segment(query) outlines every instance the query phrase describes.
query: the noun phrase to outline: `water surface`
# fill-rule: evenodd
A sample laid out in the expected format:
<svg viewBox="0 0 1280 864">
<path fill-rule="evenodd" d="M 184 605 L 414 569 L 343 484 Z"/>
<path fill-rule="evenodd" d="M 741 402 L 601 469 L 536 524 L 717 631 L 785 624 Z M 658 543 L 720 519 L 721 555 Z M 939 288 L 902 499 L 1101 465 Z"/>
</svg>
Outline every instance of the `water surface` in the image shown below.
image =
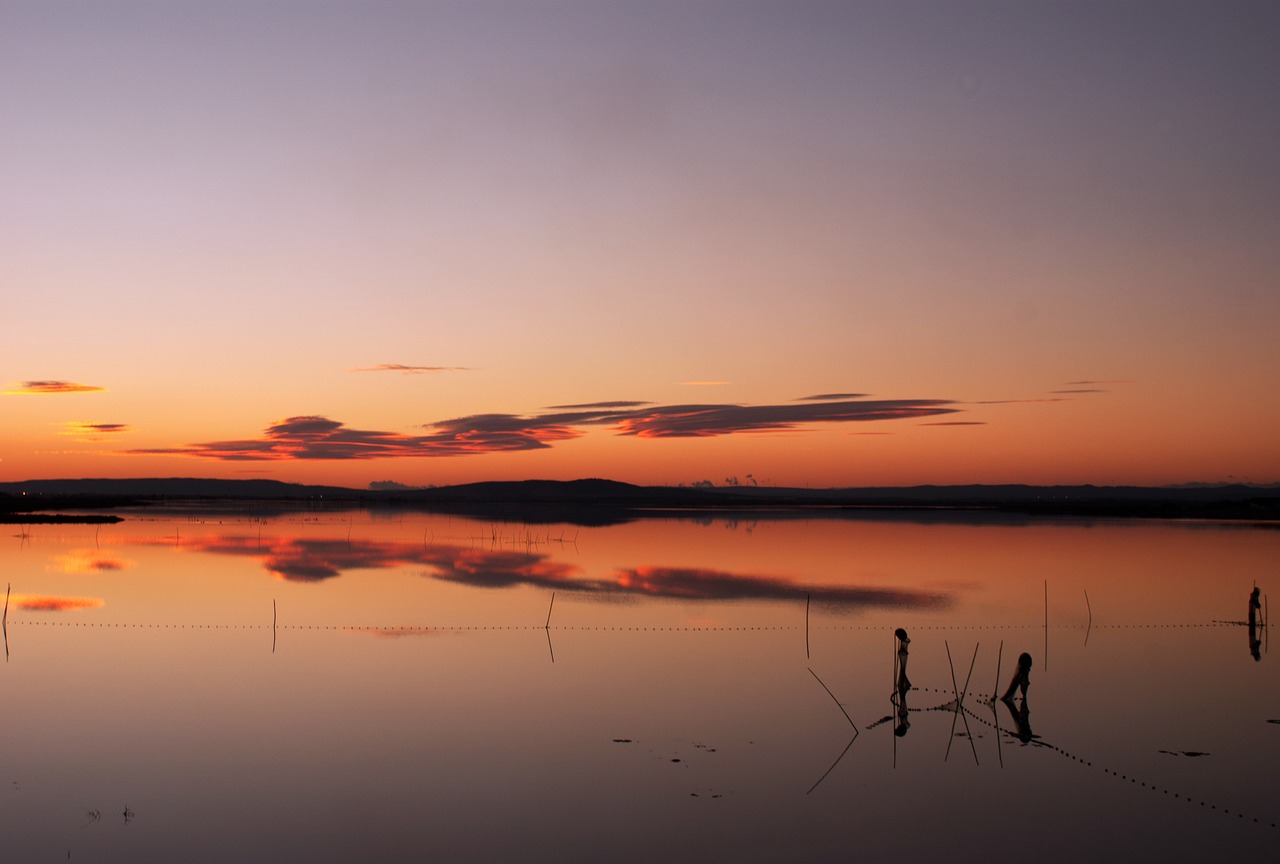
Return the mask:
<svg viewBox="0 0 1280 864">
<path fill-rule="evenodd" d="M 1275 584 L 1280 532 L 1261 526 L 1134 521 L 961 523 L 832 519 L 738 520 L 647 519 L 606 527 L 497 523 L 419 514 L 318 513 L 265 519 L 228 515 L 134 515 L 116 526 L 6 526 L 0 561 L 9 594 L 1 685 L 7 743 L 0 758 L 0 856 L 21 861 L 321 861 L 489 858 L 526 861 L 747 860 L 972 860 L 1009 853 L 1051 862 L 1130 855 L 1176 861 L 1267 853 L 1280 837 L 1280 796 L 1272 772 L 1280 760 L 1280 690 L 1264 627 L 1247 627 L 1248 593 Z M 1026 707 L 988 700 L 1003 690 L 1022 651 L 1034 658 Z M 911 634 L 906 712 L 892 702 L 897 627 Z"/>
</svg>

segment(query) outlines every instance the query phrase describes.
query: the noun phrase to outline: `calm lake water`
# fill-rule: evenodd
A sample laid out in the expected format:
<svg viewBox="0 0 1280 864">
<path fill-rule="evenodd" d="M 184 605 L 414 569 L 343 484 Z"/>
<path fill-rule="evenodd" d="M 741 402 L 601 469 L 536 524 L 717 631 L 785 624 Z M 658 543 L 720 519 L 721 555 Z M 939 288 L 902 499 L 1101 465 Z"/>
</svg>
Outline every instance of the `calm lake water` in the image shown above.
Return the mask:
<svg viewBox="0 0 1280 864">
<path fill-rule="evenodd" d="M 0 860 L 14 861 L 154 862 L 428 860 L 592 861 L 973 860 L 996 858 L 1196 861 L 1271 854 L 1280 838 L 1280 654 L 1270 656 L 1266 628 L 1246 626 L 1250 591 L 1280 585 L 1280 532 L 1272 527 L 1154 522 L 922 522 L 905 519 L 648 519 L 605 527 L 484 522 L 445 516 L 353 512 L 285 516 L 133 514 L 115 526 L 3 526 L 0 571 L 10 587 L 0 683 L 6 744 L 0 752 Z M 1008 685 L 1021 652 L 1034 658 L 1026 704 L 989 701 Z M 893 701 L 898 627 L 910 633 L 906 705 Z"/>
</svg>

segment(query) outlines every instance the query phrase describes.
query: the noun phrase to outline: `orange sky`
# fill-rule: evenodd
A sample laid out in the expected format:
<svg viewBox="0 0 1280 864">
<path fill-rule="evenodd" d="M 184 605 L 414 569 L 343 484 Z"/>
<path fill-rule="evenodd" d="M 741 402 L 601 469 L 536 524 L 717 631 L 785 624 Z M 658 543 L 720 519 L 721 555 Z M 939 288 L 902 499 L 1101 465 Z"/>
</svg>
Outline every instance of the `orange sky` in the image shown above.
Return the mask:
<svg viewBox="0 0 1280 864">
<path fill-rule="evenodd" d="M 12 123 L 1 170 L 0 480 L 103 476 L 265 477 L 361 487 L 380 479 L 418 485 L 497 479 L 602 476 L 642 483 L 739 482 L 818 486 L 986 482 L 1154 484 L 1191 481 L 1279 482 L 1280 274 L 1280 108 L 1274 99 L 1280 14 L 1266 6 L 1204 7 L 1135 2 L 1116 7 L 1080 4 L 597 4 L 252 6 L 217 3 L 118 7 L 33 5 L 0 9 L 0 77 L 0 110 Z"/>
</svg>

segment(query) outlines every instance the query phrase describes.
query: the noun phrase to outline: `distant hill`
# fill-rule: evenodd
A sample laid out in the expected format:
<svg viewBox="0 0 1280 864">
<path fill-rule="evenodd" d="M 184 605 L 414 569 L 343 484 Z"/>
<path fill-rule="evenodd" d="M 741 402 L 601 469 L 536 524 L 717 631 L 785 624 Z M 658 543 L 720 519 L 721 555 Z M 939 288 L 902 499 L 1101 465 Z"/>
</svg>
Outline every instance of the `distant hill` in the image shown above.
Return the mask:
<svg viewBox="0 0 1280 864">
<path fill-rule="evenodd" d="M 341 487 L 311 486 L 264 479 L 231 480 L 200 478 L 132 478 L 128 479 L 77 479 L 31 480 L 0 484 L 0 494 L 51 496 L 86 496 L 156 498 L 308 498 L 327 494 L 350 495 L 355 491 Z"/>
<path fill-rule="evenodd" d="M 564 521 L 595 525 L 629 518 L 646 510 L 751 511 L 762 514 L 819 509 L 829 514 L 875 510 L 999 512 L 1033 515 L 1074 515 L 1107 517 L 1200 518 L 1280 520 L 1280 488 L 1238 484 L 1165 487 L 985 485 L 844 488 L 822 489 L 746 486 L 718 487 L 676 487 L 642 486 L 604 479 L 495 481 L 426 488 L 399 487 L 357 490 L 343 487 L 303 485 L 263 479 L 140 478 L 122 479 L 32 480 L 0 484 L 0 511 L 9 513 L 183 503 L 277 502 L 279 509 L 364 506 L 401 507 L 532 521 Z"/>
</svg>

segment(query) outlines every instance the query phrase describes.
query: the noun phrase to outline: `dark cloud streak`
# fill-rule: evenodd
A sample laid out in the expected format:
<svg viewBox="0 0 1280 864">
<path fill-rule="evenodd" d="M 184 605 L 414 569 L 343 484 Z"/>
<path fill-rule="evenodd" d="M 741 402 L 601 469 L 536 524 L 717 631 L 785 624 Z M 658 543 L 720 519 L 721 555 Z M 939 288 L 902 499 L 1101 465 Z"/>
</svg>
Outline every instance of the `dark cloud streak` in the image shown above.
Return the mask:
<svg viewBox="0 0 1280 864">
<path fill-rule="evenodd" d="M 126 451 L 130 453 L 184 455 L 230 461 L 311 460 L 348 460 L 465 455 L 545 449 L 559 441 L 571 440 L 586 434 L 582 427 L 609 426 L 620 436 L 647 438 L 713 437 L 732 434 L 790 432 L 812 424 L 911 419 L 956 413 L 949 400 L 872 400 L 809 401 L 779 405 L 702 404 L 656 406 L 643 402 L 606 402 L 561 406 L 562 410 L 528 416 L 500 413 L 471 415 L 424 425 L 425 434 L 411 435 L 395 432 L 352 429 L 327 417 L 311 415 L 289 417 L 268 427 L 261 438 L 204 442 L 181 447 Z"/>
<path fill-rule="evenodd" d="M 99 436 L 120 434 L 132 431 L 128 424 L 73 421 L 69 421 L 63 424 L 63 430 L 60 434 L 68 436 L 83 436 L 90 440 L 102 440 Z"/>
<path fill-rule="evenodd" d="M 4 395 L 41 395 L 96 392 L 104 392 L 106 388 L 94 385 L 87 385 L 74 382 L 55 380 L 43 380 L 41 381 L 24 381 L 14 390 L 6 391 Z"/>
</svg>

